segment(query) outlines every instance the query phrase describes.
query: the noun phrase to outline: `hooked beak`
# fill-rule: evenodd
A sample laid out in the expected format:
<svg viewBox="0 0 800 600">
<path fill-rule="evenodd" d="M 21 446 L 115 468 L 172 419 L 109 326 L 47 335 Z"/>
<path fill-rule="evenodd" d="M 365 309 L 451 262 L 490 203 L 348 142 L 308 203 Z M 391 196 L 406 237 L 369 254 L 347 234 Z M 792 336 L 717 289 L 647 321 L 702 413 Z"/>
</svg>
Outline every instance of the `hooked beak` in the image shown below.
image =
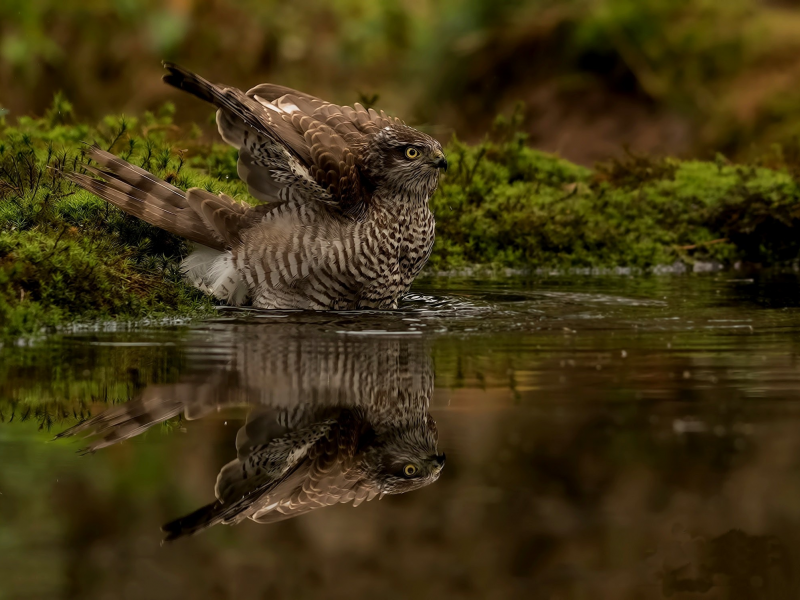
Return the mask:
<svg viewBox="0 0 800 600">
<path fill-rule="evenodd" d="M 437 470 L 441 470 L 444 466 L 446 461 L 446 457 L 445 453 L 442 453 L 442 454 L 434 456 L 434 462 L 435 462 L 437 466 L 436 467 Z"/>
<path fill-rule="evenodd" d="M 447 171 L 448 165 L 446 158 L 442 152 L 437 152 L 435 155 L 435 159 L 434 166 L 441 169 L 445 172 Z"/>
</svg>

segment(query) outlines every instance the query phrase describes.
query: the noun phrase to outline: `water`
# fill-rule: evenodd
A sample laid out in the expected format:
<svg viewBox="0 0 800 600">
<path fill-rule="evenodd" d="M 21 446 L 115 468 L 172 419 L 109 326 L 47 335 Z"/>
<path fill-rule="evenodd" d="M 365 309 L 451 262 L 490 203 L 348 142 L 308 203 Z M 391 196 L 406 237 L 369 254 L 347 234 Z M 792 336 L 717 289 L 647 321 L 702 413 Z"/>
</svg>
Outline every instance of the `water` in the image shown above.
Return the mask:
<svg viewBox="0 0 800 600">
<path fill-rule="evenodd" d="M 800 282 L 792 276 L 763 276 L 749 279 L 712 275 L 668 277 L 554 277 L 493 283 L 433 279 L 420 284 L 398 313 L 223 312 L 211 322 L 109 331 L 78 331 L 0 350 L 0 598 L 398 598 L 701 599 L 800 598 L 800 372 L 796 366 L 800 336 Z M 214 525 L 193 536 L 162 545 L 162 525 L 213 501 L 218 472 L 253 445 L 281 439 L 305 427 L 327 423 L 330 439 L 357 439 L 351 455 L 377 445 L 369 420 L 381 419 L 417 445 L 412 458 L 407 447 L 394 472 L 412 461 L 429 476 L 415 490 L 360 504 L 325 506 L 273 524 Z M 317 500 L 342 494 L 343 476 L 307 486 Z M 71 437 L 52 438 L 94 414 L 94 425 Z M 351 476 L 362 463 L 352 457 L 335 464 Z M 311 481 L 303 453 L 295 474 Z M 434 472 L 438 453 L 447 453 L 443 470 Z"/>
</svg>

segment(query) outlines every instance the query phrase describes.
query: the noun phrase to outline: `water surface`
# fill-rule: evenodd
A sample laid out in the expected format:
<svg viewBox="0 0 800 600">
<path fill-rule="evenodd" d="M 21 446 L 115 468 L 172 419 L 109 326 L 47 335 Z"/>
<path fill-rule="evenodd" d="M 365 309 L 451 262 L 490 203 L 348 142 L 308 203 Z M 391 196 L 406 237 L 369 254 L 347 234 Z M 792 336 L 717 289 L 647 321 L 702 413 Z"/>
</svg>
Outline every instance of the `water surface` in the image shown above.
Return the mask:
<svg viewBox="0 0 800 600">
<path fill-rule="evenodd" d="M 800 324 L 800 282 L 793 276 L 688 275 L 672 277 L 552 277 L 494 282 L 427 280 L 393 313 L 330 313 L 221 311 L 217 319 L 195 324 L 76 332 L 0 348 L 0 599 L 11 598 L 525 598 L 584 599 L 800 598 L 800 375 L 796 366 Z M 352 505 L 322 507 L 272 524 L 213 525 L 199 534 L 162 545 L 161 525 L 213 501 L 218 472 L 240 454 L 246 437 L 280 438 L 294 423 L 359 421 L 368 410 L 399 410 L 409 406 L 408 432 L 431 425 L 438 433 L 437 449 L 420 449 L 421 454 L 447 453 L 446 464 L 437 477 L 410 492 Z M 111 416 L 91 430 L 53 441 L 54 436 L 97 414 Z M 264 425 L 278 414 L 284 425 Z"/>
</svg>

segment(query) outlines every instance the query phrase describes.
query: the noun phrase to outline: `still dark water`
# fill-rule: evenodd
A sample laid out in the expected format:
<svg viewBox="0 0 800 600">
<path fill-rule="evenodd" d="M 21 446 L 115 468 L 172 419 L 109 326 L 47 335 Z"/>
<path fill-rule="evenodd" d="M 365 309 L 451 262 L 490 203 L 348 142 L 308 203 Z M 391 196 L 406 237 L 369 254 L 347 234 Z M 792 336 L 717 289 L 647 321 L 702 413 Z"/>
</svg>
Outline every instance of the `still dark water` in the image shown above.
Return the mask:
<svg viewBox="0 0 800 600">
<path fill-rule="evenodd" d="M 126 331 L 82 331 L 0 349 L 0 600 L 23 598 L 258 598 L 294 598 L 791 599 L 800 597 L 800 284 L 795 277 L 713 275 L 639 278 L 546 277 L 501 282 L 423 281 L 398 313 L 337 314 L 221 312 L 219 319 L 188 325 L 162 325 Z M 162 525 L 213 502 L 219 472 L 221 488 L 230 494 L 216 510 L 278 522 L 210 525 L 195 535 L 162 545 Z M 87 418 L 94 416 L 75 436 L 52 439 Z M 351 505 L 384 490 L 417 489 Z"/>
</svg>

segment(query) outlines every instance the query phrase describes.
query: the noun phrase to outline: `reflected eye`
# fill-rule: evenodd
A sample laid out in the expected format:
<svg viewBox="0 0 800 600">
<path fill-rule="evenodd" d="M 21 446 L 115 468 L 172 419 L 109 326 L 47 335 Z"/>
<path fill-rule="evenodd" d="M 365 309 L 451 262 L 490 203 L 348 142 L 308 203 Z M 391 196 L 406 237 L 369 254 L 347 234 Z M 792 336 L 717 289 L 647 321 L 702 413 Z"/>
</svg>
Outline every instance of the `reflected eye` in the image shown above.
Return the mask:
<svg viewBox="0 0 800 600">
<path fill-rule="evenodd" d="M 416 474 L 417 470 L 416 466 L 412 464 L 407 464 L 404 468 L 403 470 L 404 474 L 408 477 L 410 477 Z"/>
<path fill-rule="evenodd" d="M 415 148 L 410 146 L 411 147 L 407 147 L 405 151 L 405 155 L 407 158 L 412 160 L 417 158 L 421 155 L 420 154 L 419 150 Z"/>
</svg>

